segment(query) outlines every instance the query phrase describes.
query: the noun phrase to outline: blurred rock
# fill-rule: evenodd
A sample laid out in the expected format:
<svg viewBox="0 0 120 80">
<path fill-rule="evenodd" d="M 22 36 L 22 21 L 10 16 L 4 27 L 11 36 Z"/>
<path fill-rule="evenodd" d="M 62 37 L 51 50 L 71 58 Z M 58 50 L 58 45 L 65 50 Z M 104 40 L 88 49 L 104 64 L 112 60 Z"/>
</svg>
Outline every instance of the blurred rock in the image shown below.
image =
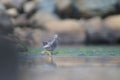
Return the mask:
<svg viewBox="0 0 120 80">
<path fill-rule="evenodd" d="M 25 28 L 21 28 L 17 27 L 16 29 L 15 27 L 14 33 L 17 37 L 18 36 L 21 41 L 25 42 L 26 45 L 31 46 L 35 46 L 33 47 L 37 46 L 40 46 L 41 42 L 40 43 L 41 39 L 40 41 L 41 37 L 41 31 L 36 29 Z"/>
<path fill-rule="evenodd" d="M 112 16 L 111 16 L 105 19 L 104 22 L 104 26 L 112 33 L 108 34 L 114 39 L 114 43 L 115 41 L 119 43 L 120 43 L 120 15 L 114 15 Z"/>
<path fill-rule="evenodd" d="M 60 35 L 60 39 L 59 42 L 63 44 L 71 44 L 75 43 L 75 44 L 79 43 L 83 43 L 85 41 L 85 37 L 86 39 L 84 28 L 83 30 L 81 23 L 80 25 L 79 21 L 75 20 L 71 20 L 67 19 L 69 20 L 57 21 L 52 21 L 48 22 L 45 24 L 45 28 L 49 31 L 54 33 L 58 33 Z"/>
<path fill-rule="evenodd" d="M 115 6 L 118 14 L 119 12 L 120 14 L 120 1 L 118 0 L 118 1 Z"/>
<path fill-rule="evenodd" d="M 25 27 L 26 26 L 30 26 L 31 25 L 29 19 L 27 19 L 27 15 L 26 14 L 22 14 L 18 16 L 14 21 L 15 25 L 18 26 Z"/>
<path fill-rule="evenodd" d="M 35 2 L 33 1 L 29 1 L 25 3 L 23 9 L 24 7 L 24 12 L 27 13 L 31 13 L 36 10 L 37 7 Z"/>
<path fill-rule="evenodd" d="M 115 31 L 111 29 L 110 29 L 106 23 L 107 22 L 105 22 L 99 17 L 95 17 L 93 18 L 92 18 L 86 21 L 85 26 L 84 24 L 84 29 L 85 27 L 87 37 L 86 38 L 86 43 L 91 44 L 115 44 L 115 43 L 117 40 L 116 34 L 119 35 L 120 35 L 120 34 L 117 34 L 119 33 Z"/>
<path fill-rule="evenodd" d="M 44 41 L 48 42 L 52 40 L 53 40 L 53 38 L 55 34 L 55 33 L 47 31 L 43 30 L 45 31 L 42 31 L 41 36 L 41 41 L 43 42 Z"/>
<path fill-rule="evenodd" d="M 14 29 L 14 26 L 10 17 L 5 11 L 1 10 L 0 11 L 0 34 L 4 34 L 9 35 L 7 34 L 12 34 Z"/>
<path fill-rule="evenodd" d="M 14 17 L 18 16 L 18 12 L 15 8 L 11 8 L 7 10 L 7 12 L 10 16 Z"/>
<path fill-rule="evenodd" d="M 5 6 L 9 8 L 14 7 L 18 9 L 21 9 L 23 5 L 23 3 L 27 1 L 28 0 L 0 0 L 0 2 L 4 4 L 5 5 L 7 5 Z"/>
<path fill-rule="evenodd" d="M 72 0 L 56 0 L 56 7 L 54 12 L 58 15 L 59 15 L 59 17 L 64 19 L 65 18 L 71 18 L 78 19 L 82 16 L 79 10 L 72 4 Z"/>
<path fill-rule="evenodd" d="M 63 32 L 61 31 L 66 32 L 64 31 L 68 32 L 66 31 L 71 31 L 75 29 L 76 30 L 78 30 L 80 27 L 78 22 L 76 21 L 78 20 L 73 20 L 67 19 L 69 20 L 65 20 L 53 21 L 49 21 L 45 23 L 47 24 L 44 25 L 46 29 L 50 30 L 48 31 L 57 32 Z"/>
<path fill-rule="evenodd" d="M 105 20 L 105 24 L 108 25 L 106 26 L 113 30 L 120 30 L 120 15 L 114 15 L 109 17 L 108 16 Z"/>
<path fill-rule="evenodd" d="M 16 34 L 23 36 L 20 38 L 24 40 L 22 41 L 26 41 L 27 44 L 34 45 L 40 44 L 39 41 L 39 37 L 36 35 L 40 36 L 39 30 L 36 30 L 39 28 L 43 30 L 43 29 L 47 29 L 49 31 L 53 33 L 58 33 L 60 37 L 60 43 L 84 43 L 85 39 L 87 43 L 112 43 L 120 41 L 120 16 L 118 13 L 120 13 L 120 1 L 118 0 L 70 0 L 0 0 L 0 34 L 12 34 L 12 33 L 15 27 L 15 32 Z M 27 39 L 29 33 L 30 37 L 30 40 Z M 99 16 L 103 16 L 104 20 L 99 17 Z M 50 35 L 51 39 L 53 35 Z M 119 15 L 112 15 L 114 14 L 118 14 Z M 17 27 L 23 27 L 21 28 L 16 28 Z M 84 17 L 87 19 L 82 19 Z M 25 27 L 29 27 L 29 28 L 25 28 Z M 33 29 L 29 29 L 31 28 L 35 28 Z M 49 36 L 45 36 L 48 37 L 50 37 Z"/>
<path fill-rule="evenodd" d="M 102 28 L 102 19 L 99 17 L 95 17 L 87 20 L 86 21 L 84 25 L 84 28 L 91 34 L 96 33 L 94 32 L 99 32 Z"/>
<path fill-rule="evenodd" d="M 105 28 L 104 28 L 102 20 L 100 17 L 96 17 L 92 18 L 86 21 L 85 25 L 84 26 L 84 27 L 86 31 L 87 38 L 86 39 L 86 43 L 89 44 L 89 43 L 96 44 L 101 44 L 110 43 L 111 42 L 110 38 L 112 37 L 109 37 L 109 31 Z"/>
<path fill-rule="evenodd" d="M 7 4 L 12 5 L 8 3 L 11 3 L 11 0 L 0 0 L 0 4 L 1 3 L 5 5 L 9 5 Z"/>
<path fill-rule="evenodd" d="M 44 26 L 42 25 L 49 21 L 54 21 L 59 20 L 58 16 L 54 15 L 56 14 L 45 12 L 47 11 L 39 11 L 35 13 L 31 18 L 31 23 L 35 24 L 34 25 L 34 27 L 39 27 Z"/>
<path fill-rule="evenodd" d="M 58 9 L 62 11 L 63 10 L 67 8 L 72 4 L 72 0 L 54 0 L 56 1 L 56 5 Z"/>
<path fill-rule="evenodd" d="M 32 30 L 28 28 L 22 28 L 24 29 L 17 27 L 14 29 L 14 33 L 16 36 L 20 36 L 18 37 L 23 41 L 25 41 L 25 37 L 28 35 L 26 34 Z"/>
<path fill-rule="evenodd" d="M 6 10 L 6 7 L 2 4 L 0 2 L 0 10 Z"/>
<path fill-rule="evenodd" d="M 39 47 L 41 44 L 41 31 L 37 29 L 36 28 L 33 32 L 26 36 L 26 38 L 30 39 L 31 38 L 30 44 L 33 46 Z M 31 34 L 31 35 L 30 36 L 30 34 Z"/>
<path fill-rule="evenodd" d="M 115 9 L 114 5 L 117 3 L 117 0 L 108 0 L 110 1 L 106 0 L 72 0 L 74 1 L 74 5 L 82 12 L 84 16 L 92 16 L 99 15 L 103 15 L 110 12 L 114 11 Z"/>
<path fill-rule="evenodd" d="M 18 52 L 24 51 L 27 49 L 22 47 L 24 45 L 22 43 L 24 42 L 22 42 L 17 38 L 19 37 L 14 36 L 13 31 L 14 33 L 14 26 L 12 22 L 11 18 L 5 11 L 1 11 L 3 12 L 0 12 L 0 34 L 1 40 L 3 38 L 4 39 L 11 42 L 10 44 L 14 45 L 15 46 L 15 50 L 19 51 Z"/>
</svg>

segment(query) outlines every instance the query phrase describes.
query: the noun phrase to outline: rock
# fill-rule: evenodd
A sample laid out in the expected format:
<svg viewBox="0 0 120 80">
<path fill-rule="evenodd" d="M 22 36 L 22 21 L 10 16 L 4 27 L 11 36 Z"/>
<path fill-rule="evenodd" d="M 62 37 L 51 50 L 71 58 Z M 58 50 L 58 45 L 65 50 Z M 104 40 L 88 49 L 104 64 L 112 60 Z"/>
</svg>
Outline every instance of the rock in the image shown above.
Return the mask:
<svg viewBox="0 0 120 80">
<path fill-rule="evenodd" d="M 0 38 L 6 39 L 4 40 L 10 41 L 10 44 L 12 44 L 11 46 L 11 48 L 13 44 L 15 51 L 16 49 L 18 53 L 19 52 L 26 50 L 25 49 L 27 48 L 23 47 L 25 48 L 22 47 L 23 45 L 21 41 L 15 36 L 14 36 L 13 32 L 14 34 L 14 26 L 12 22 L 11 17 L 4 11 L 1 12 L 0 10 Z M 7 46 L 9 43 L 9 42 L 8 42 Z M 0 40 L 1 40 L 2 39 L 0 39 Z M 5 44 L 4 43 L 4 45 L 5 45 Z"/>
<path fill-rule="evenodd" d="M 85 27 L 87 37 L 86 42 L 86 43 L 90 44 L 88 43 L 97 44 L 112 44 L 116 42 L 117 38 L 116 39 L 114 33 L 117 33 L 114 31 L 110 30 L 110 28 L 108 28 L 106 24 L 104 22 L 100 17 L 95 17 L 93 18 L 92 18 L 86 21 L 85 26 L 84 24 L 84 29 Z"/>
<path fill-rule="evenodd" d="M 48 22 L 45 24 L 45 28 L 49 31 L 54 33 L 58 33 L 60 35 L 60 39 L 59 42 L 63 44 L 70 44 L 77 43 L 75 44 L 79 43 L 83 43 L 85 41 L 85 37 L 86 39 L 84 28 L 83 30 L 81 23 L 80 25 L 79 21 L 75 20 L 71 20 L 67 19 L 69 20 L 57 21 L 52 21 Z"/>
<path fill-rule="evenodd" d="M 102 19 L 99 17 L 95 17 L 87 20 L 86 21 L 84 25 L 85 30 L 86 30 L 91 34 L 96 33 L 94 32 L 98 32 L 103 28 L 102 25 Z"/>
<path fill-rule="evenodd" d="M 110 1 L 106 0 L 72 0 L 74 1 L 74 5 L 82 12 L 84 16 L 92 16 L 97 15 L 97 16 L 99 15 L 103 15 L 110 12 L 114 11 L 115 9 L 114 5 L 116 4 L 118 0 L 108 0 Z"/>
<path fill-rule="evenodd" d="M 25 28 L 21 28 L 17 27 L 16 29 L 15 27 L 14 33 L 17 37 L 18 36 L 21 41 L 25 42 L 26 45 L 31 46 L 35 46 L 33 47 L 38 46 L 42 45 L 41 44 L 41 31 L 36 29 Z"/>
<path fill-rule="evenodd" d="M 4 5 L 2 4 L 0 4 L 0 15 L 4 15 L 2 14 L 9 15 L 5 12 L 6 10 L 6 9 Z"/>
<path fill-rule="evenodd" d="M 47 11 L 39 11 L 37 12 L 32 16 L 30 20 L 31 20 L 31 23 L 33 23 L 35 27 L 39 27 L 44 26 L 42 25 L 49 21 L 54 21 L 59 20 L 58 16 L 54 15 L 56 14 L 45 12 Z"/>
<path fill-rule="evenodd" d="M 30 13 L 36 10 L 37 6 L 35 5 L 37 5 L 34 1 L 30 1 L 25 3 L 23 9 L 24 7 L 24 12 L 26 13 Z"/>
<path fill-rule="evenodd" d="M 12 0 L 0 0 L 0 4 L 1 3 L 5 5 L 9 5 L 8 4 L 11 5 L 11 1 Z M 10 3 L 10 4 L 9 4 L 9 3 Z"/>
<path fill-rule="evenodd" d="M 84 27 L 86 31 L 87 38 L 86 39 L 86 43 L 89 44 L 89 43 L 96 44 L 105 44 L 110 43 L 109 34 L 109 30 L 108 32 L 106 28 L 104 28 L 102 20 L 100 17 L 95 17 L 93 18 L 92 18 L 86 21 L 85 25 L 84 26 Z"/>
<path fill-rule="evenodd" d="M 120 15 L 114 15 L 112 16 L 111 16 L 105 19 L 104 21 L 104 25 L 109 31 L 110 32 L 109 35 L 112 39 L 113 42 L 119 42 L 120 38 Z"/>
<path fill-rule="evenodd" d="M 18 12 L 15 8 L 11 8 L 7 10 L 7 12 L 10 16 L 14 17 L 18 16 Z"/>
<path fill-rule="evenodd" d="M 81 27 L 79 27 L 79 23 L 75 20 L 71 20 L 67 19 L 69 20 L 65 20 L 53 21 L 49 21 L 45 23 L 47 24 L 44 25 L 46 29 L 50 30 L 48 31 L 56 32 L 60 32 L 64 31 L 62 32 L 72 31 L 73 29 L 77 30 Z"/>
<path fill-rule="evenodd" d="M 118 0 L 118 1 L 115 6 L 117 12 L 120 13 L 120 1 Z"/>
<path fill-rule="evenodd" d="M 14 28 L 14 26 L 12 22 L 11 18 L 6 12 L 2 10 L 2 12 L 0 9 L 0 34 L 7 34 L 5 35 L 12 34 L 14 29 L 13 26 Z"/>
<path fill-rule="evenodd" d="M 64 10 L 70 6 L 71 6 L 72 2 L 72 0 L 54 0 L 56 1 L 56 5 L 58 9 L 62 11 L 63 10 Z"/>
<path fill-rule="evenodd" d="M 6 9 L 4 5 L 0 3 L 0 10 L 6 10 Z"/>
<path fill-rule="evenodd" d="M 54 12 L 58 15 L 59 15 L 59 17 L 63 19 L 67 18 L 80 19 L 81 15 L 80 11 L 73 5 L 72 0 L 56 0 L 56 7 Z"/>
<path fill-rule="evenodd" d="M 27 15 L 26 14 L 22 14 L 18 16 L 14 21 L 15 25 L 18 26 L 24 27 L 25 26 L 30 26 L 31 25 L 29 19 L 27 19 Z"/>
<path fill-rule="evenodd" d="M 5 5 L 7 5 L 5 6 L 9 8 L 14 7 L 18 9 L 21 9 L 23 5 L 23 3 L 27 1 L 28 0 L 1 0 L 0 2 Z"/>
<path fill-rule="evenodd" d="M 25 28 L 21 29 L 23 28 L 16 27 L 14 30 L 14 34 L 20 38 L 18 39 L 22 39 L 20 40 L 25 41 L 25 37 L 27 36 L 27 33 L 31 31 L 31 29 Z"/>
<path fill-rule="evenodd" d="M 41 31 L 37 29 L 35 29 L 31 35 L 32 40 L 30 41 L 32 46 L 34 46 L 39 47 L 41 44 Z M 29 40 L 29 35 L 27 36 L 28 38 Z"/>
<path fill-rule="evenodd" d="M 53 38 L 55 34 L 55 33 L 47 31 L 42 31 L 41 36 L 41 41 L 43 42 L 44 41 L 48 42 L 52 40 L 53 40 Z"/>
<path fill-rule="evenodd" d="M 120 15 L 112 15 L 114 16 L 107 17 L 104 22 L 105 22 L 106 26 L 111 29 L 114 30 L 120 30 Z"/>
</svg>

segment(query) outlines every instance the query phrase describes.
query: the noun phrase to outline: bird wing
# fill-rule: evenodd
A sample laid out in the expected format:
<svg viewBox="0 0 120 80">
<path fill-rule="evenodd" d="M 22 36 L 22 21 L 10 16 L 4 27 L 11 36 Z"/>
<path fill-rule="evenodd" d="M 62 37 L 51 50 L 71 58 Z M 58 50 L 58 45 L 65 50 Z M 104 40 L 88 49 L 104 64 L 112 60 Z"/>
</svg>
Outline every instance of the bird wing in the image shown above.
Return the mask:
<svg viewBox="0 0 120 80">
<path fill-rule="evenodd" d="M 43 48 L 49 51 L 51 51 L 52 50 L 51 45 L 49 42 L 47 45 L 43 46 Z"/>
<path fill-rule="evenodd" d="M 54 50 L 57 46 L 57 40 L 56 40 L 51 44 L 53 45 L 51 45 Z"/>
<path fill-rule="evenodd" d="M 47 50 L 54 50 L 57 46 L 57 40 L 58 36 L 56 34 L 51 42 L 43 42 L 43 48 Z"/>
</svg>

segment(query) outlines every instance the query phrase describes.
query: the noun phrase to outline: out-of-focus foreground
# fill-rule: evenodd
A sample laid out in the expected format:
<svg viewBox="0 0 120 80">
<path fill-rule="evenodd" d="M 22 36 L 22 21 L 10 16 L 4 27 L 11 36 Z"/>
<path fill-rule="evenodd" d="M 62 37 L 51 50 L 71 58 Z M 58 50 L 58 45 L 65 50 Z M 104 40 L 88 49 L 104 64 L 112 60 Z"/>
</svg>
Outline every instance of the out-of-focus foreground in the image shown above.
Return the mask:
<svg viewBox="0 0 120 80">
<path fill-rule="evenodd" d="M 97 80 L 95 79 L 100 80 L 119 80 L 120 78 L 119 73 L 120 75 L 120 58 L 118 57 L 74 57 L 69 56 L 65 57 L 53 57 L 54 61 L 55 62 L 51 62 L 46 58 L 34 57 L 28 59 L 28 60 L 24 66 L 24 68 L 22 68 L 23 72 L 22 80 Z"/>
</svg>

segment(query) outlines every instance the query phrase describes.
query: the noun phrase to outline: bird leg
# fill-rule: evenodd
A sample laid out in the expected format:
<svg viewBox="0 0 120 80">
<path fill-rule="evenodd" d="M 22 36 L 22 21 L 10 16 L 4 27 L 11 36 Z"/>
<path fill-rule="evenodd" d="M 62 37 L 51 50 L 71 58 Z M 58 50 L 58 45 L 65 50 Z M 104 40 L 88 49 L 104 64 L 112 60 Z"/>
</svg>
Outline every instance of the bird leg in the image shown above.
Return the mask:
<svg viewBox="0 0 120 80">
<path fill-rule="evenodd" d="M 46 51 L 42 51 L 43 54 L 47 54 L 48 56 L 48 61 L 52 62 L 53 60 L 51 52 L 52 53 L 51 51 L 44 50 Z"/>
</svg>

